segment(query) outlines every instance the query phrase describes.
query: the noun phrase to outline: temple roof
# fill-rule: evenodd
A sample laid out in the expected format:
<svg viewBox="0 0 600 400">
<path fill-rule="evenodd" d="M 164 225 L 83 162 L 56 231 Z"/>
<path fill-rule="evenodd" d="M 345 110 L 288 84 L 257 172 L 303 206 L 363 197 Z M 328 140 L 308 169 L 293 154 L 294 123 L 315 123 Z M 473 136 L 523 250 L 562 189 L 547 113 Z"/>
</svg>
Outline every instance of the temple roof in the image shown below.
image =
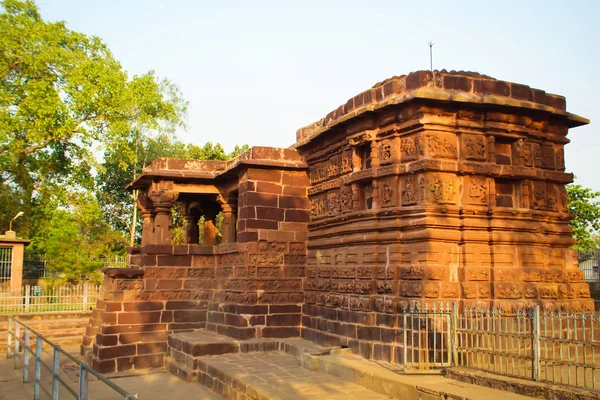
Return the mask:
<svg viewBox="0 0 600 400">
<path fill-rule="evenodd" d="M 353 97 L 318 121 L 299 129 L 296 135 L 296 146 L 301 146 L 308 143 L 332 127 L 364 113 L 371 112 L 384 107 L 407 102 L 417 99 L 449 103 L 469 103 L 497 107 L 520 108 L 550 113 L 564 118 L 567 126 L 572 127 L 588 124 L 589 120 L 566 111 L 566 101 L 564 97 L 550 93 L 521 84 L 498 80 L 476 72 L 436 70 L 432 71 L 416 71 L 407 75 L 395 76 L 376 84 L 371 88 Z"/>
</svg>

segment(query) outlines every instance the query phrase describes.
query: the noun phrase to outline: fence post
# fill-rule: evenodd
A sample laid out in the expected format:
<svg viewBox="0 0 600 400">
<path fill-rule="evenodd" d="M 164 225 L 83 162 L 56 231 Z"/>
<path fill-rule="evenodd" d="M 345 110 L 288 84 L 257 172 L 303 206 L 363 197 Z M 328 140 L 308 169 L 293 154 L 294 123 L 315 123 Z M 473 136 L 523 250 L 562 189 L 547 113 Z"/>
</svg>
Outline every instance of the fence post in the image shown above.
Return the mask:
<svg viewBox="0 0 600 400">
<path fill-rule="evenodd" d="M 24 341 L 24 350 L 23 373 L 23 378 L 22 376 L 23 383 L 27 383 L 29 380 L 29 360 L 30 336 L 30 332 L 28 328 L 25 328 Z"/>
<path fill-rule="evenodd" d="M 540 322 L 540 306 L 536 305 L 534 309 L 532 325 L 533 335 L 532 352 L 533 350 L 533 364 L 532 368 L 533 378 L 536 382 L 540 380 L 540 368 L 541 370 L 540 361 Z"/>
<path fill-rule="evenodd" d="M 83 311 L 85 311 L 87 310 L 88 296 L 88 283 L 84 284 L 83 293 Z"/>
<path fill-rule="evenodd" d="M 18 354 L 20 351 L 20 324 L 16 323 L 15 334 L 15 349 L 13 355 L 13 369 L 17 369 L 17 362 Z"/>
<path fill-rule="evenodd" d="M 12 344 L 12 333 L 13 317 L 9 315 L 7 330 L 7 360 L 10 356 L 10 352 Z M 14 352 L 13 355 L 14 357 Z"/>
<path fill-rule="evenodd" d="M 34 390 L 34 400 L 39 400 L 40 396 L 41 371 L 42 347 L 42 338 L 40 335 L 36 335 L 36 343 L 35 366 Z"/>
<path fill-rule="evenodd" d="M 25 310 L 24 310 L 26 313 L 29 312 L 30 308 L 30 301 L 31 303 L 30 294 L 30 285 L 26 285 L 25 290 Z"/>
<path fill-rule="evenodd" d="M 83 367 L 85 363 L 81 363 L 80 366 L 79 381 L 79 385 L 78 400 L 88 400 L 88 370 Z"/>
<path fill-rule="evenodd" d="M 52 380 L 52 400 L 59 400 L 59 390 L 60 384 L 59 380 L 60 372 L 60 346 L 55 346 L 53 352 L 53 357 Z"/>
<path fill-rule="evenodd" d="M 458 316 L 458 307 L 456 302 L 452 303 L 451 327 L 451 352 L 453 360 L 452 361 L 452 365 L 457 367 L 458 363 L 458 348 L 457 350 L 458 342 L 457 332 Z"/>
</svg>

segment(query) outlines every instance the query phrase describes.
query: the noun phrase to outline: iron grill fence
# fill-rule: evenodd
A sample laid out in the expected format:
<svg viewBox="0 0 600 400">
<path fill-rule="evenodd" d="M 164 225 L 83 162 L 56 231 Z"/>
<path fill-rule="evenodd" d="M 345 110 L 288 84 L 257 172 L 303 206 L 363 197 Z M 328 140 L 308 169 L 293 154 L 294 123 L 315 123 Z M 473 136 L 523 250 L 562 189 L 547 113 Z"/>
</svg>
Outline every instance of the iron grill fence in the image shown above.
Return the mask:
<svg viewBox="0 0 600 400">
<path fill-rule="evenodd" d="M 450 352 L 451 346 L 451 314 L 450 303 L 417 304 L 412 303 L 408 306 L 403 303 L 403 335 L 404 365 L 405 369 L 415 368 L 423 370 L 451 366 Z"/>
<path fill-rule="evenodd" d="M 451 307 L 447 304 L 403 306 L 404 356 L 404 367 L 424 370 L 449 366 L 460 366 L 520 378 L 580 387 L 593 390 L 600 390 L 600 317 L 595 311 L 541 310 L 539 306 L 515 311 L 509 314 L 501 309 L 466 307 L 459 312 L 455 302 Z"/>
<path fill-rule="evenodd" d="M 0 246 L 0 289 L 10 285 L 11 272 L 12 260 L 12 247 Z"/>
<path fill-rule="evenodd" d="M 138 399 L 138 394 L 131 394 L 96 371 L 90 368 L 88 364 L 80 361 L 18 320 L 11 316 L 8 321 L 7 358 L 13 358 L 13 370 L 22 369 L 22 383 L 30 383 L 33 377 L 33 400 L 40 400 L 42 392 L 52 400 L 63 398 L 60 393 L 70 395 L 77 400 L 88 400 L 90 374 L 98 380 L 112 389 L 118 397 L 127 400 Z M 79 368 L 77 387 L 73 387 L 72 383 L 66 377 L 62 368 L 63 359 Z"/>
<path fill-rule="evenodd" d="M 94 308 L 99 297 L 101 289 L 101 285 L 95 284 L 81 284 L 83 285 L 53 287 L 31 286 L 29 285 L 22 287 L 20 293 L 14 293 L 9 290 L 4 292 L 0 292 L 0 314 L 12 313 L 13 314 L 20 313 L 74 311 L 88 311 Z"/>
<path fill-rule="evenodd" d="M 586 283 L 587 282 L 600 282 L 600 250 L 589 253 L 583 254 L 578 254 L 579 269 L 583 270 Z"/>
<path fill-rule="evenodd" d="M 26 253 L 24 258 L 23 267 L 23 279 L 36 279 L 50 277 L 51 275 L 47 269 L 47 261 L 44 255 L 35 253 Z"/>
</svg>

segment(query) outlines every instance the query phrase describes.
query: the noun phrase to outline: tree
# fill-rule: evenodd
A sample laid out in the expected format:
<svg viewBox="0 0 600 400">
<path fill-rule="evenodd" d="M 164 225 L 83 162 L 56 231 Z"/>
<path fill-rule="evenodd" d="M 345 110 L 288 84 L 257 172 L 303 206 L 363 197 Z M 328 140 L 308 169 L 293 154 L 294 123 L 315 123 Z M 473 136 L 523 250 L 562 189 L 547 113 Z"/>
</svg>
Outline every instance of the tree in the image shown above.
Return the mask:
<svg viewBox="0 0 600 400">
<path fill-rule="evenodd" d="M 573 248 L 580 253 L 587 253 L 598 249 L 598 243 L 594 236 L 600 229 L 600 202 L 598 199 L 600 196 L 600 192 L 595 192 L 578 184 L 567 185 L 568 207 L 569 213 L 574 214 L 575 218 L 571 221 L 571 225 L 576 243 Z"/>
<path fill-rule="evenodd" d="M 1 223 L 5 225 L 15 209 L 26 211 L 26 218 L 30 218 L 34 207 L 39 206 L 41 187 L 68 186 L 77 190 L 94 189 L 93 171 L 97 164 L 92 149 L 115 146 L 132 136 L 141 135 L 148 131 L 172 130 L 182 124 L 187 105 L 182 99 L 178 88 L 166 80 L 158 80 L 152 72 L 131 78 L 100 39 L 69 30 L 63 22 L 47 22 L 42 19 L 36 6 L 31 0 L 2 0 L 0 4 L 3 10 L 0 14 L 0 122 L 0 187 L 10 190 L 13 201 L 0 204 Z M 26 225 L 32 220 L 24 219 Z M 130 155 L 122 154 L 125 159 Z"/>
<path fill-rule="evenodd" d="M 99 268 L 103 265 L 102 258 L 122 253 L 127 243 L 125 236 L 122 232 L 112 230 L 106 222 L 97 201 L 89 193 L 69 195 L 70 207 L 57 209 L 43 227 L 43 234 L 37 237 L 32 244 L 35 248 L 44 253 L 48 261 L 47 268 L 51 271 L 59 274 L 59 279 L 71 283 L 76 283 L 86 279 L 100 280 Z"/>
</svg>

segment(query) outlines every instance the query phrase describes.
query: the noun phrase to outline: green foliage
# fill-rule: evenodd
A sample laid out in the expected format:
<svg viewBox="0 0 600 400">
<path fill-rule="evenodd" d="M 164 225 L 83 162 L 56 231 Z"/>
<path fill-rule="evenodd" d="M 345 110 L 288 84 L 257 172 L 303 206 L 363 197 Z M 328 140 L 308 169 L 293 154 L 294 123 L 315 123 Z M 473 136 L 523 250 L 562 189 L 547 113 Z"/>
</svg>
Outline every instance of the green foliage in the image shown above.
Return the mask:
<svg viewBox="0 0 600 400">
<path fill-rule="evenodd" d="M 100 39 L 69 30 L 63 22 L 47 22 L 42 19 L 36 6 L 32 1 L 6 0 L 0 2 L 3 11 L 0 15 L 0 123 L 0 182 L 13 193 L 11 206 L 1 211 L 2 225 L 6 224 L 15 209 L 26 211 L 21 233 L 31 235 L 30 217 L 42 185 L 68 186 L 81 189 L 94 189 L 93 169 L 97 164 L 92 149 L 96 146 L 112 147 L 134 132 L 169 129 L 180 126 L 187 104 L 182 100 L 178 88 L 168 81 L 157 79 L 152 72 L 130 78 L 106 46 Z"/>
<path fill-rule="evenodd" d="M 156 157 L 169 157 L 223 160 L 243 152 L 248 146 L 237 147 L 231 155 L 226 154 L 221 145 L 208 142 L 202 147 L 181 142 L 173 134 L 177 128 L 184 128 L 187 106 L 178 87 L 166 79 L 158 79 L 152 71 L 136 76 L 129 76 L 101 39 L 69 30 L 63 22 L 49 22 L 43 20 L 35 3 L 30 0 L 0 0 L 0 230 L 7 230 L 10 219 L 20 211 L 26 212 L 13 226 L 20 236 L 33 239 L 28 251 L 45 252 L 51 269 L 61 272 L 62 280 L 75 281 L 97 273 L 100 257 L 123 253 L 127 242 L 127 234 L 133 227 L 134 198 L 124 188 Z"/>
<path fill-rule="evenodd" d="M 104 220 L 102 212 L 97 202 L 87 194 L 73 196 L 71 200 L 72 204 L 68 209 L 56 209 L 44 227 L 44 235 L 37 237 L 32 245 L 34 249 L 45 254 L 48 261 L 47 267 L 50 271 L 59 273 L 59 280 L 75 283 L 87 279 L 100 280 L 100 275 L 98 270 L 102 265 L 101 257 L 122 253 L 126 245 L 126 237 L 120 232 L 112 230 Z"/>
<path fill-rule="evenodd" d="M 567 185 L 568 205 L 568 212 L 575 215 L 575 219 L 571 221 L 571 226 L 573 230 L 573 235 L 576 240 L 574 247 L 575 250 L 581 253 L 587 253 L 592 251 L 598 249 L 598 243 L 595 236 L 600 229 L 600 202 L 598 199 L 600 196 L 600 192 L 595 192 L 578 184 Z"/>
</svg>

